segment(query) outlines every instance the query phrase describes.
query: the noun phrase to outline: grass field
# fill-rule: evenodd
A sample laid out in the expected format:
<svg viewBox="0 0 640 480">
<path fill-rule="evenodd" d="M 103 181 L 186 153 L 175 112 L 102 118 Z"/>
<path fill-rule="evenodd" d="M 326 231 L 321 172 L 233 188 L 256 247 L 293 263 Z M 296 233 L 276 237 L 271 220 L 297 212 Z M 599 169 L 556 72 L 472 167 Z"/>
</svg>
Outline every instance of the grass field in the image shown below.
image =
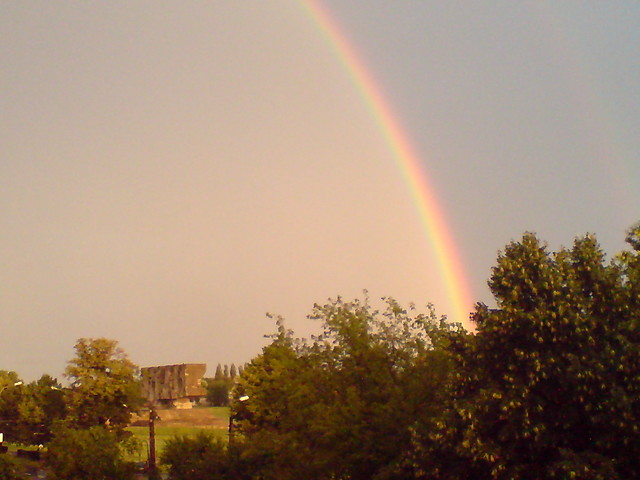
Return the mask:
<svg viewBox="0 0 640 480">
<path fill-rule="evenodd" d="M 189 410 L 157 410 L 160 420 L 156 421 L 155 428 L 156 455 L 159 459 L 165 444 L 170 438 L 177 436 L 192 436 L 202 431 L 209 432 L 214 435 L 226 439 L 228 434 L 229 407 L 199 407 Z M 142 462 L 147 460 L 149 444 L 149 428 L 145 426 L 131 426 L 127 428 L 142 445 L 141 451 L 130 460 Z"/>
</svg>

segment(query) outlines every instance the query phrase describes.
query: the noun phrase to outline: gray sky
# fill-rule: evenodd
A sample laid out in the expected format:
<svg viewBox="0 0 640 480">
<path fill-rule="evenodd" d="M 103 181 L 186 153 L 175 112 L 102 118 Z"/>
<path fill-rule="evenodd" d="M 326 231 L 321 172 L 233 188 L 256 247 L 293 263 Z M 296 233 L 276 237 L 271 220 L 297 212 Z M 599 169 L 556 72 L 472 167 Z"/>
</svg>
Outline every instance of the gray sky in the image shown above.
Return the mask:
<svg viewBox="0 0 640 480">
<path fill-rule="evenodd" d="M 264 312 L 280 313 L 301 336 L 314 332 L 315 325 L 305 318 L 315 303 L 337 295 L 352 298 L 367 288 L 374 299 L 384 295 L 421 305 L 431 302 L 445 315 L 450 307 L 429 242 L 407 188 L 369 111 L 317 25 L 297 1 L 63 2 L 1 0 L 0 9 L 0 369 L 14 370 L 29 380 L 46 372 L 60 377 L 77 338 L 104 336 L 116 339 L 138 365 L 207 362 L 211 374 L 217 363 L 243 363 L 257 354 L 274 327 Z M 323 3 L 362 56 L 421 158 L 460 252 L 475 301 L 492 301 L 485 285 L 498 250 L 527 230 L 536 231 L 555 249 L 585 232 L 594 232 L 610 255 L 623 248 L 624 231 L 640 217 L 640 4 L 636 2 L 497 2 L 328 0 Z"/>
</svg>

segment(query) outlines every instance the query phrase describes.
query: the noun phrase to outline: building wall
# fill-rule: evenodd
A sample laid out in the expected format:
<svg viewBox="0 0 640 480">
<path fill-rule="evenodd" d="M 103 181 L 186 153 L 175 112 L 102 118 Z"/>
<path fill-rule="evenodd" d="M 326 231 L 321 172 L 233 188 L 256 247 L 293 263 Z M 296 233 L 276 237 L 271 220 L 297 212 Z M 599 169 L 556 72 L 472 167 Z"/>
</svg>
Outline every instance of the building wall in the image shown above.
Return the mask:
<svg viewBox="0 0 640 480">
<path fill-rule="evenodd" d="M 170 365 L 141 368 L 143 394 L 148 401 L 152 404 L 171 404 L 175 405 L 180 404 L 184 405 L 192 399 L 198 399 L 205 396 L 206 392 L 202 384 L 202 379 L 206 371 L 206 364 L 179 364 L 175 365 Z"/>
</svg>

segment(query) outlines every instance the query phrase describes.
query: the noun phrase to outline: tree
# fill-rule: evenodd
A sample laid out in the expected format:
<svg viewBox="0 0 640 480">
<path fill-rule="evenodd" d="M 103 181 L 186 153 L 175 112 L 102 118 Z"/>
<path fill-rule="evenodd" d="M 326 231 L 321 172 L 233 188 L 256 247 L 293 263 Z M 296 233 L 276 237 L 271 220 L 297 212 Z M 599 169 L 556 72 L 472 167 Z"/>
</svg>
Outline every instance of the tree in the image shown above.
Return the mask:
<svg viewBox="0 0 640 480">
<path fill-rule="evenodd" d="M 7 388 L 8 388 L 21 381 L 18 375 L 15 371 L 0 370 L 0 392 Z"/>
<path fill-rule="evenodd" d="M 215 371 L 214 378 L 216 380 L 220 380 L 224 379 L 223 371 L 222 368 L 221 364 L 218 364 Z"/>
<path fill-rule="evenodd" d="M 206 384 L 206 398 L 210 405 L 215 406 L 229 406 L 230 381 L 222 379 L 220 380 L 211 379 Z"/>
<path fill-rule="evenodd" d="M 640 420 L 640 308 L 640 254 L 638 241 L 640 230 L 636 225 L 627 238 L 634 250 L 623 252 L 608 263 L 595 238 L 589 235 L 576 239 L 572 248 L 553 253 L 533 234 L 525 234 L 520 242 L 513 242 L 500 254 L 489 283 L 498 305 L 493 309 L 479 303 L 473 316 L 478 333 L 454 345 L 457 379 L 453 400 L 453 415 L 442 431 L 449 448 L 479 471 L 484 471 L 483 478 L 501 479 L 522 478 L 575 478 L 588 479 L 633 478 L 640 469 L 640 432 L 637 427 Z"/>
<path fill-rule="evenodd" d="M 262 478 L 267 479 L 293 479 L 299 474 L 301 478 L 313 479 L 312 471 L 318 470 L 314 459 L 320 459 L 320 455 L 313 457 L 305 446 L 299 442 L 300 436 L 296 428 L 307 428 L 304 419 L 309 413 L 309 404 L 301 403 L 295 379 L 299 378 L 298 386 L 304 387 L 301 373 L 301 363 L 294 347 L 290 332 L 286 331 L 282 323 L 278 321 L 278 333 L 272 337 L 272 343 L 264 348 L 262 354 L 252 360 L 245 370 L 234 392 L 235 400 L 231 409 L 231 429 L 234 423 L 238 424 L 236 436 L 240 435 L 247 447 L 245 455 L 253 459 L 254 466 L 262 465 Z M 239 402 L 241 398 L 249 397 L 249 401 Z M 238 443 L 234 436 L 234 444 Z"/>
<path fill-rule="evenodd" d="M 141 404 L 140 386 L 137 379 L 138 369 L 128 358 L 124 351 L 117 346 L 117 341 L 103 338 L 80 338 L 75 346 L 76 357 L 70 361 L 65 374 L 72 383 L 67 398 L 70 421 L 80 427 L 86 428 L 96 425 L 105 425 L 117 430 L 122 430 L 129 422 L 131 413 Z"/>
<path fill-rule="evenodd" d="M 126 461 L 126 455 L 135 451 L 137 446 L 132 438 L 125 440 L 114 431 L 99 425 L 95 425 L 88 428 L 78 429 L 63 424 L 59 424 L 54 437 L 48 446 L 47 463 L 57 480 L 124 480 L 131 479 L 136 467 L 130 462 Z"/>
<path fill-rule="evenodd" d="M 123 430 L 129 422 L 131 412 L 141 405 L 140 386 L 137 377 L 138 369 L 118 346 L 116 341 L 103 338 L 80 338 L 75 345 L 76 355 L 69 363 L 65 375 L 71 382 L 70 388 L 65 390 L 68 414 L 64 421 L 55 423 L 53 430 L 53 439 L 48 445 L 48 461 L 55 478 L 62 480 L 78 480 L 88 478 L 99 480 L 124 480 L 132 477 L 134 466 L 125 460 L 126 454 L 137 449 L 136 442 Z"/>
<path fill-rule="evenodd" d="M 0 370 L 0 430 L 4 433 L 6 441 L 18 441 L 17 434 L 19 416 L 17 407 L 19 403 L 21 395 L 22 382 L 16 372 L 12 371 Z"/>
<path fill-rule="evenodd" d="M 65 417 L 65 405 L 62 391 L 57 381 L 53 378 L 45 374 L 38 380 L 25 385 L 15 372 L 0 371 L 0 381 L 2 393 L 0 395 L 0 429 L 5 435 L 6 440 L 27 445 L 34 445 L 45 444 L 51 437 L 51 428 L 54 422 Z"/>
<path fill-rule="evenodd" d="M 58 381 L 45 373 L 40 379 L 25 386 L 21 389 L 19 399 L 16 408 L 17 415 L 16 426 L 16 441 L 25 444 L 38 445 L 47 443 L 52 437 L 52 428 L 55 423 L 66 416 L 66 408 L 63 391 Z"/>
<path fill-rule="evenodd" d="M 441 410 L 440 386 L 449 376 L 449 359 L 434 354 L 449 336 L 462 328 L 447 323 L 430 309 L 426 314 L 416 314 L 413 308 L 407 310 L 391 299 L 387 299 L 384 311 L 376 311 L 367 300 L 346 302 L 339 298 L 322 306 L 316 305 L 310 317 L 322 322 L 323 332 L 309 342 L 297 341 L 278 318 L 278 331 L 272 338 L 272 343 L 244 369 L 235 392 L 236 400 L 232 406 L 232 414 L 238 423 L 238 431 L 244 439 L 248 455 L 265 465 L 262 477 L 277 479 L 404 479 L 414 474 L 413 465 L 406 455 L 412 442 L 412 430 L 417 417 L 435 415 Z M 239 403 L 239 396 L 249 400 Z"/>
</svg>

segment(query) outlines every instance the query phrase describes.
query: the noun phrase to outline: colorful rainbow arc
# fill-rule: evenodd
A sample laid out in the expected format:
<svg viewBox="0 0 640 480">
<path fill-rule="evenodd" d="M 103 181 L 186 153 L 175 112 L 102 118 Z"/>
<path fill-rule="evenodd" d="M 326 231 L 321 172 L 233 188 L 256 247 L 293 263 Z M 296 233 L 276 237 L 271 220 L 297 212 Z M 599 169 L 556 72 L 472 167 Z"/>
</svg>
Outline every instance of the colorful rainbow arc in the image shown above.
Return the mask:
<svg viewBox="0 0 640 480">
<path fill-rule="evenodd" d="M 364 63 L 328 11 L 316 0 L 301 0 L 302 5 L 327 40 L 339 60 L 348 73 L 380 129 L 391 151 L 403 178 L 409 189 L 428 237 L 432 245 L 451 305 L 451 316 L 454 321 L 467 325 L 472 303 L 464 272 L 451 235 L 420 162 L 401 126 Z"/>
</svg>

